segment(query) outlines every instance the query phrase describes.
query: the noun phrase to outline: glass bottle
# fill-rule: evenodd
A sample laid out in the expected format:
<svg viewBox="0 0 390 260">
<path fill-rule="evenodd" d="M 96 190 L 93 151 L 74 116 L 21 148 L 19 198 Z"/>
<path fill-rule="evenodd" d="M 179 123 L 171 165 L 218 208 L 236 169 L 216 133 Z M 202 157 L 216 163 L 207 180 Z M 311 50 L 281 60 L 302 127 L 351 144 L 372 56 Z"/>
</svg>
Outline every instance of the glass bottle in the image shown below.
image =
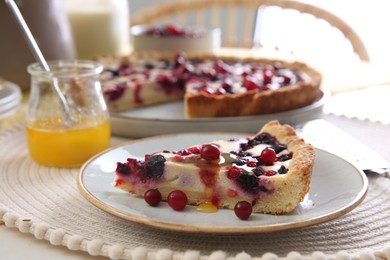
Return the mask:
<svg viewBox="0 0 390 260">
<path fill-rule="evenodd" d="M 104 55 L 122 56 L 130 54 L 130 24 L 128 0 L 64 0 L 67 14 L 71 27 L 78 59 L 90 59 Z"/>
<path fill-rule="evenodd" d="M 40 64 L 36 63 L 28 66 L 28 71 L 31 76 L 31 88 L 26 118 L 27 138 L 30 155 L 35 162 L 43 165 L 61 167 L 77 167 L 81 165 L 93 156 L 109 147 L 110 139 L 110 132 L 109 113 L 102 92 L 99 76 L 103 69 L 102 65 L 87 61 L 49 61 L 50 72 L 45 71 Z M 64 96 L 69 108 L 69 119 L 65 114 L 64 109 L 59 97 L 55 92 L 52 84 L 57 84 Z"/>
</svg>

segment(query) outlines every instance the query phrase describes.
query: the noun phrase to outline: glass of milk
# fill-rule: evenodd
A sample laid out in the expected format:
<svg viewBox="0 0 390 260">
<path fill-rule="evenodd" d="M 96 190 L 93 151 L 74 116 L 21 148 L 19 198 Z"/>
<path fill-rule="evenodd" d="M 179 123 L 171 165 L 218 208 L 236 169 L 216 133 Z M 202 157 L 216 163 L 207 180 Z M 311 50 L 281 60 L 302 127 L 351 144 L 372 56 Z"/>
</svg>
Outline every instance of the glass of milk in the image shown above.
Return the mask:
<svg viewBox="0 0 390 260">
<path fill-rule="evenodd" d="M 129 30 L 130 22 L 128 0 L 64 0 L 67 13 L 71 27 L 78 59 L 91 59 L 98 56 L 107 55 L 122 56 L 130 53 L 130 34 Z"/>
</svg>

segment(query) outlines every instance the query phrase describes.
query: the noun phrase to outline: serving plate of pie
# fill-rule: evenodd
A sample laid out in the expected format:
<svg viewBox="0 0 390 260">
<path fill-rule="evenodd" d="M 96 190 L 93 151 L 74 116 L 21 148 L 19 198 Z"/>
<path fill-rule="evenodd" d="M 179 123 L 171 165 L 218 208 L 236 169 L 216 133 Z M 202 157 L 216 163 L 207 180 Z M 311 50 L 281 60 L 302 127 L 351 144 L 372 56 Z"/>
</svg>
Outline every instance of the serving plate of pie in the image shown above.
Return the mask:
<svg viewBox="0 0 390 260">
<path fill-rule="evenodd" d="M 161 134 L 167 134 L 187 132 L 212 132 L 216 131 L 231 132 L 254 132 L 265 122 L 277 119 L 283 123 L 295 124 L 318 117 L 328 94 L 321 89 L 321 74 L 317 71 L 304 63 L 253 57 L 246 57 L 219 55 L 213 55 L 202 53 L 176 53 L 146 52 L 120 58 L 112 57 L 102 57 L 97 61 L 105 65 L 101 78 L 104 98 L 111 112 L 113 134 L 131 137 L 143 137 Z"/>
<path fill-rule="evenodd" d="M 330 95 L 328 91 L 322 89 L 322 94 L 320 98 L 312 104 L 304 107 L 284 112 L 263 115 L 251 116 L 228 117 L 208 118 L 195 118 L 189 119 L 183 114 L 184 106 L 184 101 L 178 101 L 157 105 L 150 106 L 122 112 L 112 112 L 110 116 L 111 120 L 111 128 L 114 135 L 127 137 L 138 138 L 166 134 L 186 133 L 197 132 L 228 132 L 235 133 L 239 132 L 254 133 L 263 125 L 267 122 L 273 120 L 277 120 L 282 123 L 294 125 L 318 118 L 321 115 L 323 107 Z"/>
<path fill-rule="evenodd" d="M 244 221 L 237 218 L 232 210 L 220 209 L 215 213 L 199 213 L 194 206 L 187 205 L 184 211 L 177 212 L 172 210 L 164 201 L 157 207 L 151 207 L 141 198 L 132 197 L 128 193 L 118 189 L 113 186 L 115 166 L 118 161 L 124 161 L 129 157 L 142 159 L 144 155 L 159 150 L 167 149 L 172 150 L 179 150 L 185 147 L 214 140 L 245 137 L 243 134 L 221 133 L 187 133 L 189 134 L 166 135 L 142 139 L 120 145 L 104 152 L 90 159 L 81 169 L 77 179 L 78 187 L 82 195 L 95 206 L 111 214 L 126 220 L 161 229 L 182 232 L 232 234 L 273 232 L 277 231 L 304 227 L 332 220 L 349 212 L 359 205 L 365 197 L 367 190 L 368 182 L 363 172 L 347 161 L 331 153 L 316 148 L 316 156 L 311 181 L 311 189 L 304 199 L 291 213 L 284 215 L 252 214 L 248 220 Z"/>
</svg>

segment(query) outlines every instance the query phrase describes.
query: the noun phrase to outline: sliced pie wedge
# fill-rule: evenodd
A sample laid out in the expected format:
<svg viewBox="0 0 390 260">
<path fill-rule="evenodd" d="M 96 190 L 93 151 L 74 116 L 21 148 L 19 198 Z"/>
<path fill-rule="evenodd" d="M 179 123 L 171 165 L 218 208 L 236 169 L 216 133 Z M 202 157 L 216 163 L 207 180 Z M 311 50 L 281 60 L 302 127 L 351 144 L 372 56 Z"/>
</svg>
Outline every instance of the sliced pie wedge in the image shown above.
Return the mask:
<svg viewBox="0 0 390 260">
<path fill-rule="evenodd" d="M 270 121 L 254 136 L 240 139 L 224 140 L 217 140 L 207 144 L 199 144 L 180 151 L 161 151 L 145 155 L 144 160 L 140 161 L 129 157 L 126 162 L 117 162 L 114 186 L 128 192 L 132 195 L 142 197 L 147 190 L 156 189 L 162 194 L 162 199 L 166 200 L 169 193 L 175 190 L 183 191 L 187 195 L 189 204 L 198 206 L 211 205 L 217 208 L 226 208 L 233 209 L 238 202 L 247 201 L 252 205 L 253 212 L 276 214 L 283 214 L 291 212 L 303 199 L 309 190 L 311 176 L 315 155 L 315 151 L 312 145 L 305 143 L 303 139 L 299 138 L 293 128 L 288 125 L 282 125 L 275 121 Z"/>
</svg>

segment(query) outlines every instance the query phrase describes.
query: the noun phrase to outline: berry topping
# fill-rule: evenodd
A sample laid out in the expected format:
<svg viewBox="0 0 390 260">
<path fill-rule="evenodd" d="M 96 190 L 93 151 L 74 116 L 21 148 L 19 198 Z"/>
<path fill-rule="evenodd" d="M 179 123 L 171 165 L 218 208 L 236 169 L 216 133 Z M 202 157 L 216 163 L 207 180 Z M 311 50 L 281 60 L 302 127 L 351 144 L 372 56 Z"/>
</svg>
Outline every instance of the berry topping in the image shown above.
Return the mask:
<svg viewBox="0 0 390 260">
<path fill-rule="evenodd" d="M 177 25 L 168 24 L 163 26 L 157 27 L 151 27 L 146 30 L 144 34 L 154 37 L 196 37 L 201 34 L 201 32 L 197 30 L 185 28 L 182 27 Z"/>
<path fill-rule="evenodd" d="M 276 143 L 276 138 L 273 136 L 267 133 L 261 133 L 254 138 L 254 139 L 258 141 L 262 144 L 264 144 L 275 145 Z"/>
<path fill-rule="evenodd" d="M 252 193 L 256 193 L 258 190 L 260 185 L 259 184 L 256 176 L 251 174 L 245 173 L 243 173 L 236 179 L 238 183 L 244 190 L 249 192 Z"/>
<path fill-rule="evenodd" d="M 237 179 L 240 175 L 242 171 L 241 169 L 235 166 L 232 166 L 228 168 L 227 173 L 228 178 L 233 179 Z"/>
<path fill-rule="evenodd" d="M 281 174 L 286 174 L 288 171 L 288 169 L 283 165 L 279 168 L 278 173 Z"/>
<path fill-rule="evenodd" d="M 193 146 L 195 147 L 191 147 L 187 150 L 191 153 L 194 154 L 200 154 L 200 150 L 199 147 Z"/>
<path fill-rule="evenodd" d="M 263 175 L 264 173 L 264 169 L 263 171 L 262 167 L 257 167 L 253 169 L 252 172 L 257 176 Z"/>
<path fill-rule="evenodd" d="M 245 165 L 245 161 L 237 159 L 232 162 L 238 166 L 240 166 Z"/>
<path fill-rule="evenodd" d="M 161 202 L 162 198 L 162 196 L 160 192 L 156 189 L 149 189 L 151 190 L 147 190 L 144 194 L 144 198 L 147 203 L 151 206 L 155 207 L 156 206 Z"/>
<path fill-rule="evenodd" d="M 178 151 L 173 153 L 183 156 L 186 156 L 191 154 L 191 152 L 189 150 L 185 149 L 181 150 Z"/>
<path fill-rule="evenodd" d="M 214 68 L 215 69 L 217 73 L 224 74 L 228 72 L 228 64 L 227 64 L 223 61 L 221 60 L 219 60 L 215 63 Z"/>
<path fill-rule="evenodd" d="M 113 88 L 109 89 L 106 89 L 104 92 L 105 96 L 111 101 L 114 101 L 120 99 L 123 95 L 125 91 L 126 87 L 126 83 L 123 83 L 119 84 Z"/>
<path fill-rule="evenodd" d="M 130 167 L 125 163 L 122 163 L 118 162 L 117 164 L 116 171 L 117 173 L 126 174 L 130 174 L 132 172 Z"/>
<path fill-rule="evenodd" d="M 246 220 L 249 219 L 249 218 L 252 213 L 252 206 L 249 202 L 245 201 L 241 201 L 237 203 L 234 208 L 234 211 L 237 217 L 242 220 Z"/>
<path fill-rule="evenodd" d="M 166 33 L 169 35 L 176 36 L 180 36 L 185 34 L 184 30 L 181 28 L 177 26 L 171 25 L 167 25 L 165 29 L 166 29 Z"/>
<path fill-rule="evenodd" d="M 158 85 L 165 89 L 169 89 L 171 87 L 176 85 L 177 83 L 177 78 L 171 75 L 167 75 L 161 74 L 156 77 L 156 81 Z"/>
<path fill-rule="evenodd" d="M 248 77 L 244 80 L 243 85 L 248 91 L 254 90 L 257 90 L 259 87 L 259 85 L 256 79 L 252 77 Z"/>
<path fill-rule="evenodd" d="M 216 182 L 216 176 L 215 172 L 210 170 L 204 169 L 202 169 L 199 173 L 202 183 L 207 187 L 211 187 L 215 186 Z"/>
<path fill-rule="evenodd" d="M 185 159 L 186 158 L 180 155 L 176 155 L 173 157 L 173 161 L 180 162 L 184 161 Z"/>
<path fill-rule="evenodd" d="M 260 159 L 263 163 L 270 164 L 272 165 L 277 159 L 277 157 L 275 151 L 271 148 L 267 147 L 262 151 L 260 155 Z"/>
<path fill-rule="evenodd" d="M 277 154 L 286 149 L 287 149 L 287 146 L 282 144 L 275 144 L 277 145 L 273 145 L 272 148 L 272 150 L 273 148 L 276 154 Z"/>
<path fill-rule="evenodd" d="M 257 165 L 258 164 L 254 161 L 247 161 L 246 164 L 248 167 L 256 167 Z"/>
<path fill-rule="evenodd" d="M 246 157 L 251 156 L 251 153 L 243 151 L 239 151 L 239 153 L 237 155 L 241 157 Z"/>
<path fill-rule="evenodd" d="M 188 200 L 188 199 L 185 193 L 184 192 L 179 190 L 176 190 L 169 193 L 167 199 L 168 205 L 173 209 L 177 211 L 180 211 L 184 209 L 187 204 Z"/>
<path fill-rule="evenodd" d="M 284 161 L 289 160 L 292 158 L 292 154 L 291 152 L 287 154 L 283 154 L 278 157 L 279 162 L 280 161 Z"/>
<path fill-rule="evenodd" d="M 148 62 L 147 61 L 144 65 L 145 68 L 149 70 L 154 69 L 155 66 L 152 64 Z"/>
<path fill-rule="evenodd" d="M 227 79 L 222 83 L 222 84 L 221 88 L 224 89 L 226 93 L 231 93 L 232 95 L 233 91 L 233 84 L 231 80 Z"/>
<path fill-rule="evenodd" d="M 201 72 L 201 75 L 207 78 L 212 81 L 215 81 L 217 78 L 217 73 L 215 69 L 209 68 L 203 68 Z"/>
<path fill-rule="evenodd" d="M 267 68 L 264 68 L 263 71 L 263 83 L 266 84 L 270 84 L 272 81 L 274 75 L 273 74 L 272 70 Z"/>
<path fill-rule="evenodd" d="M 124 76 L 132 74 L 133 70 L 132 69 L 131 64 L 130 64 L 126 62 L 123 62 L 119 65 L 118 70 L 118 75 Z"/>
<path fill-rule="evenodd" d="M 162 155 L 156 155 L 151 157 L 146 160 L 146 172 L 147 176 L 151 178 L 156 179 L 160 178 L 164 172 L 166 158 Z"/>
<path fill-rule="evenodd" d="M 232 189 L 228 189 L 227 192 L 227 196 L 231 198 L 237 197 L 238 195 L 237 191 L 236 191 Z"/>
<path fill-rule="evenodd" d="M 240 149 L 244 151 L 248 150 L 260 144 L 268 144 L 277 147 L 281 150 L 286 148 L 285 145 L 281 145 L 277 144 L 276 138 L 266 133 L 261 133 L 252 139 L 248 139 L 246 143 L 241 143 L 240 145 Z M 241 155 L 239 155 L 242 157 L 245 157 Z"/>
<path fill-rule="evenodd" d="M 202 146 L 200 150 L 200 156 L 204 159 L 209 161 L 216 160 L 220 158 L 220 151 L 218 147 L 214 144 L 206 144 Z"/>
<path fill-rule="evenodd" d="M 279 172 L 277 172 L 273 170 L 268 170 L 264 171 L 264 176 L 273 176 L 277 174 Z"/>
<path fill-rule="evenodd" d="M 209 94 L 213 94 L 214 93 L 214 89 L 206 86 L 204 86 L 200 88 L 199 91 L 201 93 Z"/>
</svg>

